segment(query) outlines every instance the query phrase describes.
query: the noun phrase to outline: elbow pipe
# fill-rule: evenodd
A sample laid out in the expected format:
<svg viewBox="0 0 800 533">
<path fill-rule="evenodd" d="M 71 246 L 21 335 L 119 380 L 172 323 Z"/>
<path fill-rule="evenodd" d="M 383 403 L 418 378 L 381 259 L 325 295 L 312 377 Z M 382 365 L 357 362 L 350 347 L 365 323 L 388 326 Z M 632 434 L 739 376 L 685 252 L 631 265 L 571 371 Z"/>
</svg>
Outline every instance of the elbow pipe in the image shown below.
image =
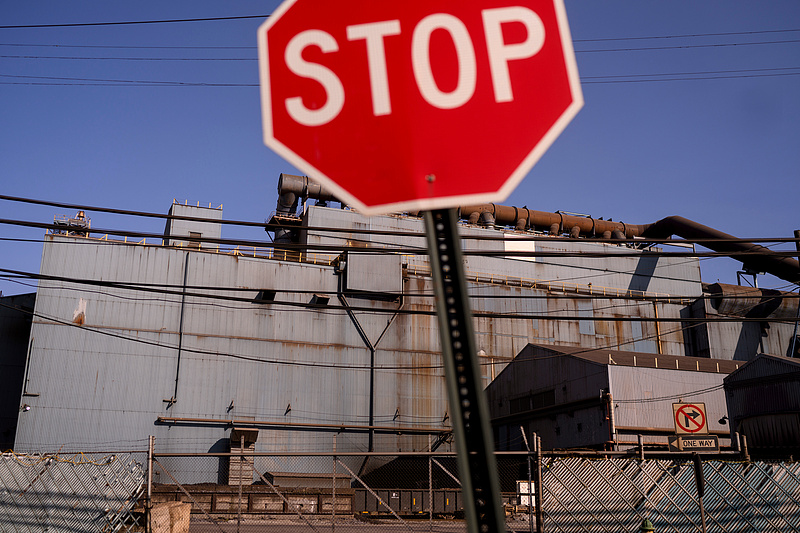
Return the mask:
<svg viewBox="0 0 800 533">
<path fill-rule="evenodd" d="M 791 283 L 800 283 L 800 261 L 791 257 L 785 257 L 775 256 L 773 252 L 767 248 L 756 244 L 742 241 L 733 236 L 679 216 L 670 216 L 650 225 L 641 233 L 641 237 L 666 238 L 676 235 L 685 239 L 704 239 L 703 246 L 717 252 L 722 253 L 742 263 L 744 268 L 756 272 L 766 272 Z"/>
<path fill-rule="evenodd" d="M 480 221 L 482 225 L 490 227 L 495 227 L 495 217 L 490 211 L 485 211 L 480 214 Z"/>
<path fill-rule="evenodd" d="M 277 213 L 294 215 L 296 211 L 301 198 L 312 198 L 323 203 L 331 200 L 338 201 L 331 192 L 325 189 L 317 183 L 304 176 L 291 175 L 282 173 L 279 177 L 278 184 L 278 198 L 276 210 Z M 292 238 L 292 230 L 288 229 L 280 228 L 275 230 L 275 235 L 274 242 L 279 244 L 291 242 Z"/>
<path fill-rule="evenodd" d="M 297 197 L 308 198 L 314 199 L 322 202 L 331 201 L 339 201 L 334 194 L 309 178 L 305 176 L 288 175 L 283 173 L 279 175 L 278 188 L 279 197 L 286 195 L 293 194 Z"/>
</svg>

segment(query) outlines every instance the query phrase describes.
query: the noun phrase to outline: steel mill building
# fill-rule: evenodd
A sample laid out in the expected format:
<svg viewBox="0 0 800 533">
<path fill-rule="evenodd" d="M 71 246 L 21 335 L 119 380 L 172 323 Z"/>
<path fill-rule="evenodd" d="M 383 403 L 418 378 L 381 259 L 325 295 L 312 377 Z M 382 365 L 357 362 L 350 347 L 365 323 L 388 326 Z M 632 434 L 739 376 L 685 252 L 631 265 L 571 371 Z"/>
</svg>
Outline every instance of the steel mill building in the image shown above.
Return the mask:
<svg viewBox="0 0 800 533">
<path fill-rule="evenodd" d="M 275 235 L 273 247 L 229 246 L 224 243 L 222 209 L 174 203 L 161 241 L 95 235 L 85 215 L 63 220 L 45 236 L 39 282 L 27 345 L 3 356 L 18 369 L 4 378 L 19 387 L 19 404 L 3 408 L 17 416 L 12 445 L 18 452 L 117 450 L 142 450 L 153 434 L 160 452 L 229 451 L 244 433 L 254 451 L 327 452 L 334 450 L 394 452 L 450 448 L 451 436 L 431 278 L 422 219 L 414 213 L 367 217 L 341 204 L 306 178 L 281 174 L 278 205 L 267 229 Z M 564 213 L 546 213 L 492 204 L 460 207 L 464 258 L 479 357 L 498 449 L 521 449 L 520 429 L 539 432 L 546 448 L 634 446 L 640 434 L 648 445 L 663 446 L 674 431 L 672 402 L 704 402 L 711 433 L 730 446 L 730 427 L 723 380 L 762 353 L 790 357 L 798 302 L 774 291 L 702 282 L 697 255 L 660 253 L 663 249 L 693 252 L 692 245 L 658 245 L 672 235 L 693 239 L 710 236 L 720 251 L 743 260 L 747 271 L 769 272 L 795 283 L 799 278 L 796 259 L 771 255 L 759 246 L 720 238 L 720 232 L 678 217 L 638 226 Z M 186 465 L 182 482 L 221 481 L 218 463 Z M 289 463 L 272 466 L 288 478 L 310 474 Z"/>
</svg>

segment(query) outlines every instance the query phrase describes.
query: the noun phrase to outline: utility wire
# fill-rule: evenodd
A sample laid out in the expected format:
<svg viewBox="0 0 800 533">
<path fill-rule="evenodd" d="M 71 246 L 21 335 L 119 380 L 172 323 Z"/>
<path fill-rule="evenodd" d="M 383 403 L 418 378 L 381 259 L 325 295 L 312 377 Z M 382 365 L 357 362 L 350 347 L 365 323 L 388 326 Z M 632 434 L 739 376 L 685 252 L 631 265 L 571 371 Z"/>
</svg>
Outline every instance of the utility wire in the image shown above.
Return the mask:
<svg viewBox="0 0 800 533">
<path fill-rule="evenodd" d="M 129 57 L 107 56 L 55 56 L 33 55 L 0 55 L 0 58 L 17 59 L 80 60 L 120 60 L 125 61 L 129 60 L 138 61 L 257 61 L 257 58 L 217 58 L 201 57 L 183 58 L 169 57 Z M 617 52 L 652 51 L 685 49 L 712 48 L 777 44 L 791 44 L 800 43 L 800 39 L 788 39 L 782 40 L 750 42 L 697 44 L 641 47 L 593 49 L 575 50 L 576 54 L 586 53 Z M 254 45 L 251 50 L 257 50 Z"/>
<path fill-rule="evenodd" d="M 764 30 L 732 32 L 705 33 L 650 36 L 582 39 L 573 39 L 573 43 L 580 43 L 647 40 L 691 38 L 706 37 L 735 36 L 770 34 L 780 33 L 800 32 L 800 29 L 774 29 L 772 30 Z M 29 43 L 0 43 L 0 46 L 29 47 L 79 48 L 140 49 L 244 49 L 253 47 L 207 46 L 152 46 L 130 45 L 76 45 Z M 168 21 L 153 21 L 129 22 L 125 24 L 144 24 L 164 22 L 185 22 L 215 20 L 228 20 L 232 18 L 221 18 L 217 19 L 184 19 Z M 255 15 L 242 18 L 268 18 L 270 15 Z M 47 27 L 59 27 L 53 25 Z M 99 25 L 104 23 L 94 23 Z"/>
<path fill-rule="evenodd" d="M 349 311 L 374 315 L 409 315 L 434 316 L 436 310 L 384 308 L 357 306 L 320 305 L 311 303 L 276 299 L 263 303 L 254 301 L 255 297 L 245 297 L 178 290 L 137 285 L 133 286 L 118 282 L 28 273 L 7 269 L 0 269 L 0 271 L 8 274 L 23 275 L 27 274 L 30 279 L 53 281 L 130 290 L 191 298 L 201 298 L 246 303 L 256 306 L 275 307 L 286 307 L 342 313 Z M 739 317 L 717 316 L 710 318 L 659 317 L 627 316 L 592 316 L 559 314 L 554 312 L 528 313 L 485 312 L 476 310 L 472 312 L 475 318 L 494 318 L 510 320 L 537 320 L 607 322 L 640 322 L 683 323 L 742 322 L 764 322 L 764 317 Z M 770 323 L 794 323 L 794 319 L 769 318 Z M 255 294 L 262 289 L 254 288 L 248 291 Z M 281 289 L 271 289 L 280 294 Z"/>
<path fill-rule="evenodd" d="M 62 202 L 0 194 L 0 200 L 26 204 L 48 206 L 87 212 L 97 212 L 171 220 L 176 220 L 272 229 L 293 229 L 280 224 L 270 224 L 263 222 L 239 220 L 211 220 L 207 217 L 196 217 L 184 215 L 172 215 L 161 213 Z M 683 239 L 671 239 L 649 238 L 644 241 L 626 241 L 627 244 L 646 242 L 664 244 L 676 243 L 685 244 L 690 242 L 699 244 L 720 242 L 735 243 L 796 243 L 799 239 L 792 237 L 746 238 L 722 239 L 698 238 L 689 240 Z M 424 231 L 384 230 L 348 228 L 346 233 L 353 234 L 425 238 Z M 538 241 L 543 242 L 574 242 L 576 239 L 549 235 L 523 235 L 514 233 L 514 242 Z M 498 235 L 470 235 L 464 237 L 469 240 L 506 241 L 506 236 L 498 232 Z M 318 226 L 303 226 L 302 230 L 337 233 L 341 233 L 343 229 Z M 580 242 L 608 242 L 599 238 L 582 238 Z M 93 233 L 107 233 L 108 230 L 88 229 Z M 35 227 L 39 227 L 40 223 L 32 223 Z"/>
<path fill-rule="evenodd" d="M 682 34 L 658 36 L 625 37 L 617 38 L 606 38 L 584 39 L 574 39 L 573 42 L 589 42 L 624 41 L 643 40 L 666 39 L 694 38 L 701 37 L 714 37 L 727 36 L 768 34 L 794 32 L 800 32 L 800 29 L 774 29 L 772 30 L 762 30 L 734 32 L 702 33 L 690 34 Z"/>
<path fill-rule="evenodd" d="M 1 25 L 0 29 L 17 29 L 50 28 L 84 27 L 103 26 L 134 25 L 142 25 L 172 23 L 182 23 L 197 22 L 220 21 L 258 19 L 265 19 L 269 17 L 269 14 L 261 15 L 236 16 L 220 17 L 193 18 L 177 19 L 152 20 L 136 21 L 120 21 L 98 22 L 74 23 L 46 24 L 12 25 Z"/>
<path fill-rule="evenodd" d="M 339 254 L 346 251 L 385 255 L 428 256 L 427 248 L 418 247 L 374 248 L 353 250 L 352 246 L 328 244 L 311 244 L 288 243 L 276 246 L 270 242 L 259 240 L 253 240 L 165 235 L 161 233 L 108 229 L 107 228 L 77 229 L 55 224 L 8 219 L 0 219 L 0 224 L 58 231 L 78 231 L 103 235 L 114 235 L 133 238 L 167 239 L 177 241 L 249 247 L 255 249 L 261 248 L 278 249 L 286 254 L 295 253 Z M 771 250 L 767 252 L 762 251 L 709 252 L 643 251 L 639 250 L 606 252 L 607 251 L 589 252 L 584 250 L 568 252 L 559 250 L 526 252 L 518 251 L 471 249 L 467 248 L 462 251 L 465 256 L 489 257 L 548 258 L 594 258 L 653 257 L 689 257 L 693 258 L 708 257 L 733 257 L 737 259 L 751 257 L 783 257 L 794 258 L 799 254 L 795 251 Z M 126 244 L 121 241 L 104 241 L 115 244 Z"/>
<path fill-rule="evenodd" d="M 758 45 L 781 44 L 791 44 L 800 42 L 800 39 L 787 39 L 785 40 L 764 41 L 750 42 L 728 43 L 716 43 L 700 44 L 678 45 L 643 47 L 616 48 L 575 50 L 575 54 L 582 53 L 617 52 L 648 51 L 685 49 L 712 48 Z"/>
<path fill-rule="evenodd" d="M 775 67 L 777 68 L 747 69 L 670 73 L 640 74 L 597 76 L 584 76 L 581 80 L 583 84 L 605 84 L 705 80 L 791 76 L 800 75 L 800 67 Z M 0 77 L 24 80 L 53 80 L 46 82 L 21 81 L 17 82 L 0 82 L 0 84 L 19 85 L 67 86 L 95 86 L 176 87 L 203 87 L 254 88 L 259 87 L 259 83 L 196 82 L 171 80 L 145 80 L 90 78 L 0 74 Z"/>
<path fill-rule="evenodd" d="M 613 52 L 648 51 L 683 49 L 712 48 L 776 44 L 792 44 L 799 43 L 800 39 L 784 39 L 769 41 L 747 41 L 732 43 L 715 43 L 636 47 L 595 49 L 575 50 L 575 54 L 584 53 Z M 134 57 L 102 56 L 52 56 L 30 55 L 0 55 L 0 57 L 7 58 L 38 59 L 66 59 L 103 60 L 107 59 L 128 60 L 149 60 L 153 61 L 170 60 L 186 60 L 195 61 L 199 60 L 220 61 L 239 61 L 244 60 L 256 62 L 257 58 L 180 58 L 158 57 Z M 254 44 L 249 50 L 257 50 Z M 224 49 L 241 49 L 228 47 Z"/>
</svg>

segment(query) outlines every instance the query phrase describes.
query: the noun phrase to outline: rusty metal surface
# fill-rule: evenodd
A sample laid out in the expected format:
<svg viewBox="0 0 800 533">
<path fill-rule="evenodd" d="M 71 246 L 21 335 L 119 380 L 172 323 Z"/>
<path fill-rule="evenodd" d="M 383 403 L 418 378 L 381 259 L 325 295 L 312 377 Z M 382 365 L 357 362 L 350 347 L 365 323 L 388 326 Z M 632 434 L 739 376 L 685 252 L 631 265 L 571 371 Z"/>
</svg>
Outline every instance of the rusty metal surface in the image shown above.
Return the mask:
<svg viewBox="0 0 800 533">
<path fill-rule="evenodd" d="M 373 425 L 419 426 L 449 428 L 429 270 L 424 254 L 403 256 L 403 302 L 359 300 L 360 309 L 348 316 L 335 296 L 340 284 L 335 265 L 163 247 L 114 242 L 76 236 L 48 235 L 43 246 L 42 275 L 169 286 L 174 294 L 42 280 L 37 298 L 26 389 L 31 409 L 21 414 L 15 448 L 27 451 L 59 448 L 144 447 L 150 433 L 168 450 L 206 451 L 226 446 L 230 430 L 224 425 L 158 425 L 158 417 L 283 421 L 295 423 L 370 425 L 370 352 L 364 337 L 375 347 Z M 633 248 L 603 243 L 553 241 L 536 243 L 536 250 L 605 251 L 606 257 L 573 257 L 532 261 L 518 258 L 469 256 L 466 266 L 474 312 L 485 315 L 475 319 L 475 329 L 485 385 L 501 373 L 507 363 L 530 343 L 559 344 L 602 351 L 606 347 L 650 351 L 668 365 L 687 352 L 682 325 L 673 323 L 657 329 L 651 319 L 679 319 L 689 297 L 702 295 L 698 260 L 617 256 L 617 251 L 632 252 Z M 341 232 L 307 230 L 303 238 L 310 244 L 353 245 L 382 248 L 424 246 L 420 219 L 398 216 L 366 218 L 350 210 L 308 207 L 304 223 L 306 228 L 339 228 Z M 328 451 L 333 448 L 335 431 L 263 428 L 258 450 Z M 373 436 L 376 450 L 426 449 L 430 436 L 397 432 Z M 465 247 L 493 246 L 506 253 L 504 240 L 488 241 L 482 237 L 504 235 L 493 228 L 464 227 Z M 336 444 L 341 451 L 367 449 L 368 435 L 352 432 L 340 436 Z M 715 353 L 732 356 L 737 338 L 715 340 Z M 264 289 L 275 290 L 277 303 L 251 301 Z M 314 293 L 333 296 L 328 305 L 308 306 Z M 642 317 L 641 334 L 631 322 L 602 319 Z M 217 475 L 212 471 L 197 473 L 197 482 Z M 394 314 L 402 302 L 403 309 L 430 314 Z M 645 295 L 663 294 L 656 307 Z M 769 336 L 779 339 L 783 329 L 773 326 Z M 198 287 L 182 298 L 184 279 L 189 287 Z M 506 319 L 509 314 L 530 315 L 534 318 Z M 550 320 L 559 315 L 574 316 L 576 320 Z M 607 290 L 618 297 L 593 298 Z M 216 300 L 213 296 L 236 297 L 241 301 Z M 355 230 L 396 232 L 370 235 Z"/>
</svg>

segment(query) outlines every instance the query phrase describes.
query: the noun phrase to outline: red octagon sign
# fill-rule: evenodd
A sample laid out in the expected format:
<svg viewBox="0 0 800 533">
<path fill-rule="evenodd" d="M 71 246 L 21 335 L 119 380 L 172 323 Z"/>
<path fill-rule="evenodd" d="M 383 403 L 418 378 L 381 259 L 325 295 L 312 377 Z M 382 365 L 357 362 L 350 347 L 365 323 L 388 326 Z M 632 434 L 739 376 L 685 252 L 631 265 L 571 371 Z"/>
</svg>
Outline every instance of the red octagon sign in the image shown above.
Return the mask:
<svg viewBox="0 0 800 533">
<path fill-rule="evenodd" d="M 464 203 L 501 201 L 505 199 L 579 110 L 583 102 L 563 0 L 407 0 L 401 3 L 372 0 L 286 0 L 258 30 L 263 123 L 265 144 L 342 199 L 367 214 L 449 207 Z"/>
</svg>

